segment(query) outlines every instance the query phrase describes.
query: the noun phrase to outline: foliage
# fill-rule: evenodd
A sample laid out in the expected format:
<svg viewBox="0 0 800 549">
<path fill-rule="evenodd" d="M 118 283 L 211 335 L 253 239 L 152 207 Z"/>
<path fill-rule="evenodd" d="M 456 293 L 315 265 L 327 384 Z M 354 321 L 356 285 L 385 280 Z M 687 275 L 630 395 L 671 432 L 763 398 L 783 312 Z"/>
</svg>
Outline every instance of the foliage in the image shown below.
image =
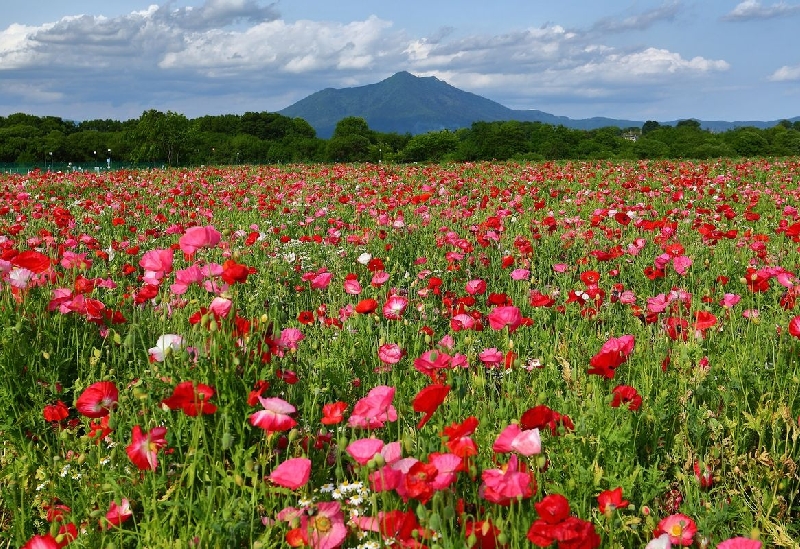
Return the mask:
<svg viewBox="0 0 800 549">
<path fill-rule="evenodd" d="M 687 542 L 694 547 L 761 546 L 791 547 L 800 536 L 800 397 L 795 389 L 800 379 L 800 277 L 800 165 L 796 160 L 698 161 L 311 165 L 0 175 L 0 543 L 13 547 L 208 547 L 341 546 L 474 547 L 638 547 Z M 243 147 L 260 139 L 244 133 Z"/>
</svg>

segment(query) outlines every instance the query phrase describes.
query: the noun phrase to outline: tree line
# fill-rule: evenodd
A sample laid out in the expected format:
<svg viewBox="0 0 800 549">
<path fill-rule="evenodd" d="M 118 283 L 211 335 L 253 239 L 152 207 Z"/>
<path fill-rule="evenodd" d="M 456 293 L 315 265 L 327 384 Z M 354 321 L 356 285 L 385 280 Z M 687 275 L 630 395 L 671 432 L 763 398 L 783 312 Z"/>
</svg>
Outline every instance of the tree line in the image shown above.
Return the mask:
<svg viewBox="0 0 800 549">
<path fill-rule="evenodd" d="M 19 112 L 0 119 L 0 163 L 52 166 L 69 162 L 79 165 L 109 166 L 123 164 L 186 166 L 206 164 L 260 164 L 306 162 L 417 162 L 511 160 L 708 158 L 800 155 L 800 122 L 783 121 L 771 128 L 742 127 L 717 133 L 702 129 L 697 119 L 682 120 L 673 126 L 647 120 L 641 127 L 581 130 L 535 122 L 475 122 L 470 127 L 451 131 L 445 130 L 416 135 L 378 132 L 370 129 L 364 118 L 348 117 L 339 121 L 330 139 L 321 139 L 305 120 L 268 112 L 202 116 L 192 120 L 179 113 L 147 110 L 139 118 L 125 121 L 95 120 L 75 122 L 52 116 L 40 117 Z"/>
</svg>

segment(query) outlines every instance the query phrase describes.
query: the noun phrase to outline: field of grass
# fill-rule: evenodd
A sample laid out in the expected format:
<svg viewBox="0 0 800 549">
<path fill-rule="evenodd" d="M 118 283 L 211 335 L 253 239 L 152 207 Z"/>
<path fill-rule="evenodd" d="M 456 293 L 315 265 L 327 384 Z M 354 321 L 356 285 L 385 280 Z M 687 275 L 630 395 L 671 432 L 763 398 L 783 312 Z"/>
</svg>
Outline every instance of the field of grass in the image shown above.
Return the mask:
<svg viewBox="0 0 800 549">
<path fill-rule="evenodd" d="M 709 162 L 486 164 L 428 166 L 334 165 L 0 175 L 0 547 L 171 548 L 209 547 L 418 548 L 735 548 L 796 547 L 800 534 L 800 397 L 800 311 L 800 163 L 796 159 Z"/>
</svg>

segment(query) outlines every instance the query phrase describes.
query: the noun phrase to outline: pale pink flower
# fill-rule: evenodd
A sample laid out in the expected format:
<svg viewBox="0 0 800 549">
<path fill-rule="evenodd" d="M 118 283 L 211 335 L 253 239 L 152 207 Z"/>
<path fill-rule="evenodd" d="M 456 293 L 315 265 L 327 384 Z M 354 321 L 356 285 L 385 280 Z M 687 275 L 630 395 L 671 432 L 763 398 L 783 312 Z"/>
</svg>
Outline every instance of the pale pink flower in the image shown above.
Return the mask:
<svg viewBox="0 0 800 549">
<path fill-rule="evenodd" d="M 159 337 L 156 343 L 155 347 L 149 348 L 148 352 L 152 360 L 159 362 L 163 362 L 168 353 L 180 350 L 183 344 L 183 339 L 180 335 L 172 334 L 164 334 Z"/>
<path fill-rule="evenodd" d="M 567 271 L 568 269 L 568 265 L 563 263 L 557 263 L 552 266 L 553 271 L 557 273 L 563 273 Z"/>
<path fill-rule="evenodd" d="M 494 453 L 504 453 L 517 452 L 522 455 L 527 456 L 541 453 L 541 441 L 539 429 L 522 430 L 518 424 L 510 424 L 500 433 L 495 442 L 492 449 Z"/>
</svg>

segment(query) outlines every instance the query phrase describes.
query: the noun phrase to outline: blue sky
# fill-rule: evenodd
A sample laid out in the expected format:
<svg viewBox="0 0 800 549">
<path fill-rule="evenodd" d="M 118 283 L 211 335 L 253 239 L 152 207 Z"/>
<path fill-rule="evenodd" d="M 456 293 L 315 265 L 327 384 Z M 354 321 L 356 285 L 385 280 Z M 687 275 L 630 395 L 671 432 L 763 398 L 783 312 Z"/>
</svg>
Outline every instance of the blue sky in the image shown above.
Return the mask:
<svg viewBox="0 0 800 549">
<path fill-rule="evenodd" d="M 0 17 L 0 117 L 19 112 L 77 120 L 138 118 L 146 109 L 169 110 L 194 118 L 202 115 L 280 110 L 318 90 L 372 84 L 403 70 L 422 76 L 432 76 L 515 109 L 536 109 L 573 118 L 600 116 L 638 120 L 777 120 L 800 115 L 800 1 L 634 0 L 607 2 L 592 0 L 496 0 L 492 2 L 434 0 L 397 2 L 309 0 L 266 2 L 255 0 L 179 0 L 155 2 L 131 0 L 35 0 L 27 2 L 5 2 Z"/>
</svg>

